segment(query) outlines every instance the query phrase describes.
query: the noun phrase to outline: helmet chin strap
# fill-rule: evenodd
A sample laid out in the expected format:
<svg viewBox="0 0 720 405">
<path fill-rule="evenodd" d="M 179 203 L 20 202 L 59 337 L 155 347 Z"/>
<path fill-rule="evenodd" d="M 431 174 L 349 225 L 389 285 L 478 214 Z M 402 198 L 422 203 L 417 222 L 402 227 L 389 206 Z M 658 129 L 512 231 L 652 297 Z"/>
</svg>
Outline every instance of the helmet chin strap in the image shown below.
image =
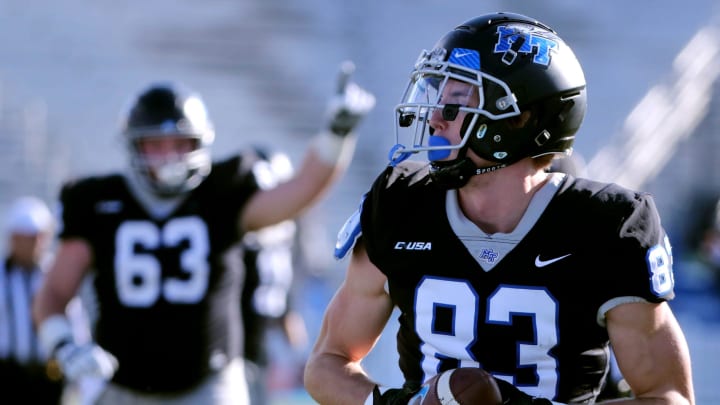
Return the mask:
<svg viewBox="0 0 720 405">
<path fill-rule="evenodd" d="M 496 171 L 507 166 L 507 164 L 498 164 L 488 167 L 479 168 L 468 157 L 463 157 L 452 161 L 444 162 L 431 162 L 430 176 L 434 182 L 447 189 L 457 189 L 465 186 L 472 176 Z"/>
<path fill-rule="evenodd" d="M 462 187 L 467 184 L 471 176 L 476 175 L 476 166 L 469 158 L 465 157 L 447 161 L 435 161 L 431 162 L 429 175 L 433 181 L 442 187 L 448 189 L 457 189 Z"/>
<path fill-rule="evenodd" d="M 458 158 L 448 161 L 431 161 L 430 176 L 434 182 L 447 189 L 457 189 L 465 186 L 472 176 L 496 171 L 507 166 L 504 162 L 488 167 L 478 167 L 467 155 L 468 146 L 467 145 L 458 150 Z"/>
</svg>

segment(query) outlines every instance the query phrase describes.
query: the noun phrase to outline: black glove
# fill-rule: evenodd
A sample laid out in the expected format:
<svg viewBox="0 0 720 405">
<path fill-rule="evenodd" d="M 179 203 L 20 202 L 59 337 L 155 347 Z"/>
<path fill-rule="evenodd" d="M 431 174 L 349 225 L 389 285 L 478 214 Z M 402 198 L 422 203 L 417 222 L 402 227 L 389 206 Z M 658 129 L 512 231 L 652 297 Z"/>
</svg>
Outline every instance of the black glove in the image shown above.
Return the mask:
<svg viewBox="0 0 720 405">
<path fill-rule="evenodd" d="M 533 397 L 516 388 L 515 386 L 501 379 L 494 378 L 501 393 L 503 405 L 552 405 L 551 401 L 547 399 L 538 397 Z"/>
<path fill-rule="evenodd" d="M 389 389 L 382 394 L 381 394 L 378 386 L 376 385 L 373 391 L 373 405 L 407 405 L 410 398 L 419 390 L 415 389 L 409 389 L 408 387 L 398 388 L 393 388 Z"/>
<path fill-rule="evenodd" d="M 336 95 L 332 98 L 328 104 L 326 114 L 328 123 L 327 126 L 333 134 L 343 137 L 352 132 L 359 123 L 375 106 L 375 99 L 374 95 L 349 80 L 355 68 L 352 62 L 348 61 L 342 64 L 338 80 L 337 91 Z"/>
</svg>

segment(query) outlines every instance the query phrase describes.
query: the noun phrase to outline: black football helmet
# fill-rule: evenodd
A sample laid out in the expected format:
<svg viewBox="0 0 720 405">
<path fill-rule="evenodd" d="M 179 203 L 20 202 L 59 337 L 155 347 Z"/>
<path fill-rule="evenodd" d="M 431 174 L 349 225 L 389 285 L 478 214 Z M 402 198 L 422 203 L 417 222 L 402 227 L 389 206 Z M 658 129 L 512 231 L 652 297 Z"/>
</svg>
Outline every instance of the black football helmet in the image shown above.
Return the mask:
<svg viewBox="0 0 720 405">
<path fill-rule="evenodd" d="M 193 189 L 198 186 L 209 173 L 211 168 L 210 147 L 214 140 L 214 131 L 204 103 L 200 96 L 179 85 L 170 83 L 153 83 L 141 92 L 133 102 L 124 116 L 122 124 L 122 133 L 128 146 L 131 159 L 131 167 L 141 183 L 149 188 L 151 192 L 162 197 L 171 197 Z M 139 148 L 139 141 L 155 137 L 183 137 L 195 140 L 195 145 L 193 150 L 169 161 L 154 162 L 144 156 Z"/>
<path fill-rule="evenodd" d="M 396 144 L 390 154 L 391 165 L 403 160 L 415 153 L 427 152 L 431 165 L 431 175 L 442 184 L 455 188 L 463 186 L 472 175 L 493 171 L 525 158 L 554 153 L 571 154 L 575 134 L 584 118 L 586 107 L 586 84 L 582 68 L 570 47 L 548 26 L 524 15 L 500 12 L 481 16 L 461 24 L 441 38 L 432 50 L 421 53 L 410 76 L 410 81 L 401 102 L 396 108 Z M 445 138 L 434 136 L 428 121 L 435 110 L 441 112 L 444 120 L 451 121 L 461 112 L 465 112 L 460 145 L 449 145 Z M 477 90 L 478 105 L 447 104 L 440 98 L 449 80 L 462 82 Z M 468 148 L 480 157 L 495 164 L 490 167 L 478 168 L 466 155 Z M 457 159 L 445 160 L 453 149 L 459 149 Z"/>
</svg>

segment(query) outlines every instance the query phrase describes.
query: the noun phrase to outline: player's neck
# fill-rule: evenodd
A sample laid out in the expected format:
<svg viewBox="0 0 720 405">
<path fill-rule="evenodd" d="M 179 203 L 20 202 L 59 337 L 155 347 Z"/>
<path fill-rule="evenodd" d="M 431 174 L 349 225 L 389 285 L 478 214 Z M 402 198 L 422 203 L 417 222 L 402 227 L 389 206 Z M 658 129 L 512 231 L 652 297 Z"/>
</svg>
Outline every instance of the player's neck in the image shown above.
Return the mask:
<svg viewBox="0 0 720 405">
<path fill-rule="evenodd" d="M 530 161 L 522 161 L 495 172 L 475 176 L 466 186 L 458 190 L 458 200 L 461 208 L 466 217 L 474 223 L 484 232 L 489 234 L 500 233 L 511 233 L 520 221 L 529 205 L 534 194 L 546 183 L 548 176 L 544 171 L 535 169 Z"/>
</svg>

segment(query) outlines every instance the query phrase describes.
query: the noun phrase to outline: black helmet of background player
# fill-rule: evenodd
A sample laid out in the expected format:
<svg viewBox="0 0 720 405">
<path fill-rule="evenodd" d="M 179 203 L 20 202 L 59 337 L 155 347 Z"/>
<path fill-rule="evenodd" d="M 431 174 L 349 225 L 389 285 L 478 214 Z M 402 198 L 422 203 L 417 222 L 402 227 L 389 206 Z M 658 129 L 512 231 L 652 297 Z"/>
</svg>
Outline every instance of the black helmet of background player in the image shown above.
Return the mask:
<svg viewBox="0 0 720 405">
<path fill-rule="evenodd" d="M 211 168 L 210 147 L 214 140 L 214 131 L 204 103 L 200 96 L 177 84 L 167 83 L 153 83 L 141 92 L 134 101 L 125 115 L 122 131 L 128 146 L 131 158 L 131 167 L 141 183 L 149 188 L 151 192 L 161 197 L 171 197 L 188 191 L 198 186 L 209 173 Z M 169 137 L 189 138 L 194 141 L 191 151 L 162 158 L 150 158 L 142 152 L 141 144 L 144 140 Z"/>
<path fill-rule="evenodd" d="M 401 102 L 396 108 L 396 145 L 390 159 L 401 160 L 412 154 L 427 150 L 431 165 L 431 175 L 440 183 L 452 188 L 462 187 L 472 175 L 493 171 L 526 158 L 558 153 L 570 154 L 575 134 L 584 118 L 586 107 L 586 83 L 582 69 L 572 50 L 550 27 L 523 15 L 508 13 L 494 13 L 475 18 L 460 25 L 440 39 L 432 50 L 422 52 L 412 71 L 409 84 Z M 437 109 L 445 121 L 453 121 L 461 111 L 465 113 L 461 134 L 462 143 L 450 146 L 445 138 L 434 136 L 428 120 Z M 480 105 L 444 104 L 440 97 L 449 79 L 468 84 L 476 94 Z M 492 163 L 489 167 L 479 168 L 466 157 L 468 148 L 480 157 Z M 458 149 L 457 159 L 446 160 L 453 149 Z"/>
</svg>

